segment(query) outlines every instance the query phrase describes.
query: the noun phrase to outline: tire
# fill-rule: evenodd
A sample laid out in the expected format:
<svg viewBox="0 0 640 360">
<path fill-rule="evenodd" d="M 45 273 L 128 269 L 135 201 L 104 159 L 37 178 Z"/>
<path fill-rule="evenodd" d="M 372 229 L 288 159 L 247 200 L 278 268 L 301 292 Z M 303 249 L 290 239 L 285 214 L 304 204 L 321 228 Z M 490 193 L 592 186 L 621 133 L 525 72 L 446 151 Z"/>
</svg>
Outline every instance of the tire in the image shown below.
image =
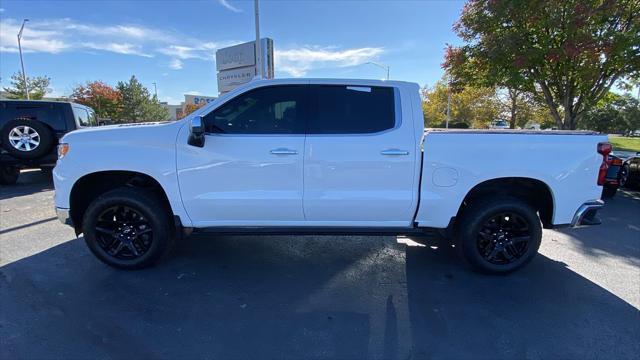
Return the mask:
<svg viewBox="0 0 640 360">
<path fill-rule="evenodd" d="M 49 152 L 54 143 L 54 135 L 48 126 L 38 121 L 21 119 L 17 119 L 8 122 L 2 129 L 0 133 L 2 140 L 3 147 L 13 156 L 20 159 L 34 159 L 43 156 Z M 24 138 L 24 143 L 21 139 L 20 134 L 25 134 L 30 136 Z"/>
<path fill-rule="evenodd" d="M 0 184 L 5 185 L 14 185 L 17 181 L 19 177 L 20 173 L 20 169 L 14 166 L 10 166 L 0 165 Z"/>
<path fill-rule="evenodd" d="M 635 184 L 629 176 L 630 176 L 630 167 L 628 163 L 623 165 L 622 169 L 620 170 L 619 177 L 620 187 L 623 187 L 628 189 L 632 189 L 638 184 Z"/>
<path fill-rule="evenodd" d="M 603 187 L 602 194 L 602 198 L 613 198 L 617 192 L 618 188 L 619 187 L 613 187 L 605 185 Z"/>
<path fill-rule="evenodd" d="M 507 274 L 519 269 L 529 263 L 536 255 L 540 246 L 542 235 L 542 226 L 536 211 L 527 203 L 518 199 L 507 197 L 500 197 L 494 199 L 486 198 L 476 199 L 468 208 L 464 209 L 456 228 L 456 245 L 464 260 L 476 271 L 491 274 Z"/>
<path fill-rule="evenodd" d="M 101 195 L 90 204 L 83 217 L 82 229 L 87 246 L 96 257 L 106 264 L 116 268 L 131 270 L 144 268 L 152 266 L 169 253 L 173 246 L 175 231 L 169 209 L 151 192 L 140 188 L 121 187 Z"/>
</svg>

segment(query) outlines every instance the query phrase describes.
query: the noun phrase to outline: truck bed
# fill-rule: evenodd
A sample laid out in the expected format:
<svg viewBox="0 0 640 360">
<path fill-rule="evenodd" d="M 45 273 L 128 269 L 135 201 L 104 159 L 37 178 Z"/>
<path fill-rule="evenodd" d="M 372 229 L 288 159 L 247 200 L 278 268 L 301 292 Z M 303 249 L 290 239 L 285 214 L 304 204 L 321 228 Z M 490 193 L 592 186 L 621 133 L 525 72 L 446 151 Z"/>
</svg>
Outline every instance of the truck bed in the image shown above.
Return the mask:
<svg viewBox="0 0 640 360">
<path fill-rule="evenodd" d="M 577 209 L 585 202 L 600 199 L 601 187 L 596 184 L 602 157 L 597 151 L 598 143 L 607 141 L 607 136 L 591 131 L 553 131 L 507 130 L 426 129 L 423 142 L 423 160 L 420 201 L 416 222 L 421 226 L 443 228 L 450 222 L 452 214 L 456 214 L 466 195 L 475 187 L 486 181 L 500 179 L 532 179 L 543 182 L 552 194 L 554 205 L 552 225 L 570 224 Z"/>
</svg>

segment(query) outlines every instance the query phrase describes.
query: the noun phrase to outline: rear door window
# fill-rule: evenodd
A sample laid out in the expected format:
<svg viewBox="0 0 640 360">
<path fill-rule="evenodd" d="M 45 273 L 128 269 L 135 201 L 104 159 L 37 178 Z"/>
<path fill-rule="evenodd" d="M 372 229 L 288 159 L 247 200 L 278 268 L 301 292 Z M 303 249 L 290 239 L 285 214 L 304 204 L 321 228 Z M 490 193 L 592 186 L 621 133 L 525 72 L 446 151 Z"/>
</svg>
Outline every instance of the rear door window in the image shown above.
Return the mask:
<svg viewBox="0 0 640 360">
<path fill-rule="evenodd" d="M 309 122 L 308 129 L 308 134 L 367 134 L 379 132 L 394 128 L 396 124 L 395 111 L 394 89 L 390 87 L 348 86 L 317 85 L 311 85 L 315 109 Z"/>
</svg>

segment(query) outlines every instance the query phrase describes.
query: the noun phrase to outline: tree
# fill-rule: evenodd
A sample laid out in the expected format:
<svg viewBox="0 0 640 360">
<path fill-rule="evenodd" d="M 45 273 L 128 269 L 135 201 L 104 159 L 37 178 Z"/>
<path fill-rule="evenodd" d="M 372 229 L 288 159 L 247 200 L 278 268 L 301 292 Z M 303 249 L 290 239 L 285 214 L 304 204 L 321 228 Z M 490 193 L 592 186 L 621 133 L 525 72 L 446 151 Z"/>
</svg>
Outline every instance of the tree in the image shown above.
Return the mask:
<svg viewBox="0 0 640 360">
<path fill-rule="evenodd" d="M 79 103 L 93 108 L 99 118 L 118 119 L 122 104 L 122 97 L 119 91 L 105 83 L 100 81 L 94 81 L 92 82 L 88 82 L 84 85 L 79 85 L 74 88 L 71 97 L 72 100 Z"/>
<path fill-rule="evenodd" d="M 133 75 L 128 82 L 118 82 L 116 89 L 121 94 L 122 104 L 121 110 L 118 116 L 118 120 L 126 122 L 164 121 L 169 119 L 169 113 L 167 109 L 160 104 L 155 96 L 152 97 L 147 89 L 137 80 Z"/>
<path fill-rule="evenodd" d="M 29 94 L 29 98 L 33 100 L 38 100 L 43 98 L 51 89 L 49 89 L 50 82 L 50 78 L 45 76 L 39 76 L 35 77 L 26 77 L 26 83 Z M 26 99 L 25 94 L 25 82 L 20 72 L 16 72 L 11 77 L 11 87 L 3 89 L 8 93 L 8 97 L 12 99 Z"/>
<path fill-rule="evenodd" d="M 492 121 L 499 117 L 500 113 L 500 106 L 494 88 L 465 87 L 461 89 L 454 89 L 451 96 L 451 115 L 450 128 L 454 123 L 456 127 L 466 127 L 485 128 L 489 126 Z M 435 87 L 423 89 L 422 93 L 423 97 L 423 111 L 425 118 L 425 125 L 429 127 L 444 127 L 446 120 L 446 113 L 449 89 L 446 80 L 442 79 L 433 86 Z"/>
<path fill-rule="evenodd" d="M 593 130 L 605 133 L 618 133 L 627 134 L 628 132 L 640 129 L 640 116 L 639 101 L 628 94 L 621 95 L 609 92 L 595 107 L 586 112 L 582 120 L 578 126 L 583 129 Z"/>
<path fill-rule="evenodd" d="M 444 64 L 458 78 L 473 78 L 482 75 L 487 83 L 531 93 L 546 104 L 558 127 L 564 129 L 574 129 L 580 118 L 604 96 L 615 82 L 626 77 L 636 78 L 640 69 L 640 2 L 636 0 L 538 0 L 524 1 L 470 0 L 465 6 L 459 20 L 454 26 L 454 30 L 466 43 L 460 47 L 449 47 Z"/>
<path fill-rule="evenodd" d="M 205 102 L 201 102 L 198 104 L 186 104 L 180 114 L 179 118 L 181 119 L 187 116 L 197 110 L 203 107 L 208 103 Z"/>
</svg>

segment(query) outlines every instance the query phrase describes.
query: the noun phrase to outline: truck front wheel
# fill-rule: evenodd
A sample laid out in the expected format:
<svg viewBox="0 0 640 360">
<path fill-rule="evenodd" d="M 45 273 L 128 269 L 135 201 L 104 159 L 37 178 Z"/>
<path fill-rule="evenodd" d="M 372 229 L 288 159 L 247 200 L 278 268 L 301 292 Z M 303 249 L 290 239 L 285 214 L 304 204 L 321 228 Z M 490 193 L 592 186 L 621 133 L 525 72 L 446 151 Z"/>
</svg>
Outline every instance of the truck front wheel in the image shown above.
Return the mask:
<svg viewBox="0 0 640 360">
<path fill-rule="evenodd" d="M 536 211 L 527 203 L 517 199 L 505 197 L 491 199 L 475 199 L 463 212 L 457 227 L 456 244 L 465 260 L 477 271 L 494 274 L 505 274 L 516 270 L 527 264 L 537 253 L 541 242 L 542 234 L 541 223 Z"/>
<path fill-rule="evenodd" d="M 83 217 L 82 229 L 86 243 L 94 255 L 103 262 L 114 267 L 124 269 L 138 269 L 150 266 L 154 264 L 172 249 L 174 231 L 168 209 L 150 192 L 144 189 L 124 187 L 102 194 L 89 205 Z"/>
</svg>

